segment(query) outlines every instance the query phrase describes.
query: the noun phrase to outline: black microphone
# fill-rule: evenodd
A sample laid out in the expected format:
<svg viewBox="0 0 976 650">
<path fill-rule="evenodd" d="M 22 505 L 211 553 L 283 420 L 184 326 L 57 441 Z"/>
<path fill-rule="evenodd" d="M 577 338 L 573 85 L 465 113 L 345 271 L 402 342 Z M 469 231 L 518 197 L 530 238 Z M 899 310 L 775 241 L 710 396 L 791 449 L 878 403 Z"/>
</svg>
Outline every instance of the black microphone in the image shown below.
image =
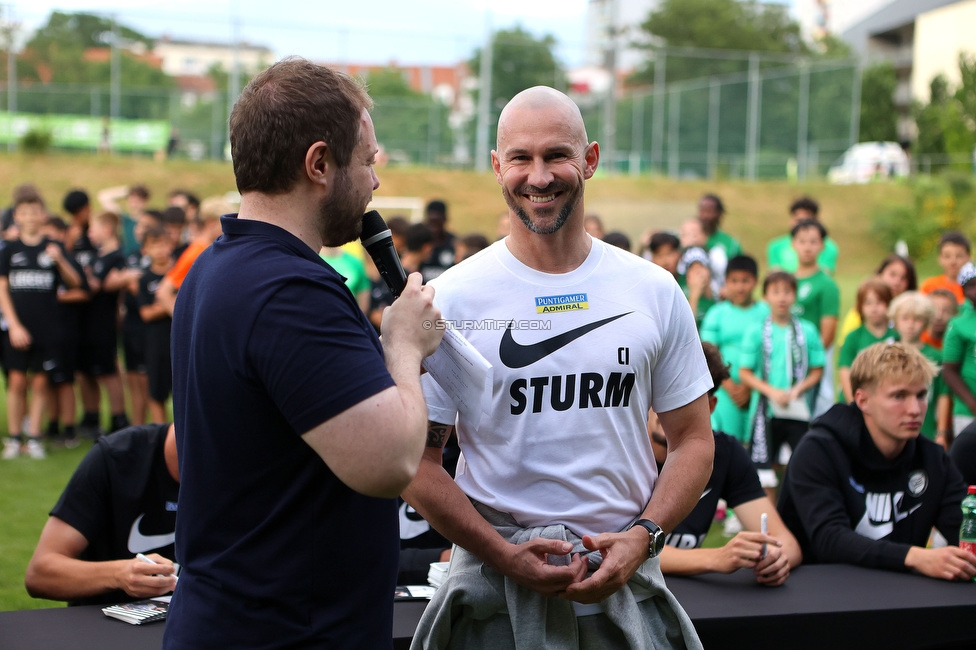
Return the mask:
<svg viewBox="0 0 976 650">
<path fill-rule="evenodd" d="M 376 210 L 372 210 L 363 215 L 361 238 L 361 243 L 374 262 L 380 275 L 395 298 L 400 295 L 405 286 L 407 277 L 393 243 L 392 234 L 386 223 Z"/>
</svg>

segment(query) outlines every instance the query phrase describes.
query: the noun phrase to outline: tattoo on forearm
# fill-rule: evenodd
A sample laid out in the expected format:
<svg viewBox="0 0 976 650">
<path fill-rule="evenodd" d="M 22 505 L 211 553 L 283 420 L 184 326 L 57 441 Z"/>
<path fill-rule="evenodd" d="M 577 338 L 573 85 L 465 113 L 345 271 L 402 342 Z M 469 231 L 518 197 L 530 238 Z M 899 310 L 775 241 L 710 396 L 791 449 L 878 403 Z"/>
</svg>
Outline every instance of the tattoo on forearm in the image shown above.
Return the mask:
<svg viewBox="0 0 976 650">
<path fill-rule="evenodd" d="M 447 425 L 435 423 L 430 423 L 427 434 L 427 440 L 426 447 L 432 447 L 443 448 L 450 434 L 453 427 Z"/>
</svg>

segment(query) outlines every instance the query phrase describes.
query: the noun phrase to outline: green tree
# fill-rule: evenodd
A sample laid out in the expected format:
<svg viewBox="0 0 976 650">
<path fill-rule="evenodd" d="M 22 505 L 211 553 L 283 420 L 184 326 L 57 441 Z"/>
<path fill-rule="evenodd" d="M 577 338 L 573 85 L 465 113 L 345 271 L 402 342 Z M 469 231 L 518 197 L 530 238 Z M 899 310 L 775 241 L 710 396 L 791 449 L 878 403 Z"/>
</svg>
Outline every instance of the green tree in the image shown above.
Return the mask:
<svg viewBox="0 0 976 650">
<path fill-rule="evenodd" d="M 915 104 L 915 116 L 918 133 L 915 149 L 921 155 L 971 154 L 976 143 L 976 58 L 962 53 L 959 59 L 960 76 L 961 82 L 955 92 L 951 92 L 945 76 L 937 75 L 930 84 L 930 99 L 927 105 Z M 959 163 L 959 169 L 968 169 L 968 163 Z"/>
<path fill-rule="evenodd" d="M 944 115 L 947 102 L 949 101 L 948 82 L 944 75 L 940 74 L 933 78 L 930 84 L 930 102 L 924 106 L 918 101 L 914 107 L 915 119 L 918 133 L 915 145 L 915 152 L 925 154 L 945 154 L 946 150 L 943 126 Z"/>
<path fill-rule="evenodd" d="M 111 62 L 107 60 L 89 60 L 83 55 L 88 48 L 110 48 L 113 21 L 103 17 L 84 13 L 72 14 L 54 11 L 44 26 L 38 29 L 26 45 L 17 77 L 28 86 L 18 95 L 18 109 L 28 112 L 107 115 L 110 109 L 109 86 L 111 79 Z M 166 118 L 169 108 L 169 91 L 175 87 L 175 81 L 158 69 L 123 49 L 119 58 L 119 77 L 121 89 L 120 117 L 152 119 Z M 119 37 L 129 48 L 135 42 L 151 47 L 153 40 L 130 28 L 118 24 L 115 28 Z M 71 88 L 72 84 L 98 87 Z"/>
<path fill-rule="evenodd" d="M 651 12 L 641 28 L 648 38 L 649 50 L 672 47 L 681 47 L 807 55 L 812 53 L 808 45 L 803 41 L 799 24 L 791 19 L 785 6 L 761 3 L 754 0 L 664 0 L 655 11 Z M 670 82 L 747 71 L 749 61 L 742 59 L 689 57 L 670 52 L 666 56 L 666 80 Z M 652 83 L 654 79 L 654 63 L 651 59 L 647 65 L 637 71 L 630 80 L 634 83 Z"/>
<path fill-rule="evenodd" d="M 897 73 L 889 62 L 868 67 L 863 71 L 861 91 L 860 141 L 897 141 L 897 113 L 894 102 L 894 94 L 897 84 Z"/>
<path fill-rule="evenodd" d="M 371 72 L 366 79 L 370 94 L 374 101 L 373 119 L 377 140 L 387 151 L 392 161 L 432 164 L 452 151 L 453 136 L 448 120 L 449 109 L 433 97 L 412 89 L 401 71 L 394 69 L 382 69 Z"/>
<path fill-rule="evenodd" d="M 959 57 L 959 64 L 961 83 L 955 94 L 955 99 L 959 102 L 961 110 L 971 130 L 976 129 L 976 56 L 962 52 Z"/>
<path fill-rule="evenodd" d="M 113 27 L 113 21 L 105 17 L 87 13 L 69 13 L 54 11 L 49 18 L 47 24 L 37 30 L 26 45 L 27 49 L 42 52 L 51 52 L 55 50 L 68 50 L 75 51 L 93 47 L 103 47 L 110 44 Z M 133 29 L 120 24 L 116 28 L 121 39 L 143 43 L 147 48 L 151 48 L 155 41 Z"/>
<path fill-rule="evenodd" d="M 518 93 L 528 88 L 539 85 L 551 86 L 562 90 L 566 89 L 566 78 L 564 70 L 556 59 L 553 50 L 557 41 L 551 34 L 538 39 L 519 26 L 509 30 L 501 30 L 495 33 L 492 42 L 492 104 L 494 108 L 499 109 Z M 483 50 L 478 47 L 468 65 L 474 74 L 479 74 Z"/>
</svg>

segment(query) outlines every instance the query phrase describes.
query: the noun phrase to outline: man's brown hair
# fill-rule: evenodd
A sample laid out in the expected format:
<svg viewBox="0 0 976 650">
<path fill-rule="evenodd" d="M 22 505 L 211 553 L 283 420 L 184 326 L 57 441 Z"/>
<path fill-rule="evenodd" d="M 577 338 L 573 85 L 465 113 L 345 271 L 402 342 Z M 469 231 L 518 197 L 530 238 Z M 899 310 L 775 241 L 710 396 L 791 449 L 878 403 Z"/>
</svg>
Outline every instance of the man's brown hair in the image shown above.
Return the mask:
<svg viewBox="0 0 976 650">
<path fill-rule="evenodd" d="M 273 65 L 253 78 L 244 89 L 230 115 L 229 130 L 233 164 L 238 190 L 242 193 L 254 191 L 270 194 L 283 194 L 293 187 L 305 162 L 305 155 L 311 145 L 319 140 L 325 142 L 339 168 L 347 167 L 360 137 L 360 122 L 363 110 L 372 108 L 372 103 L 361 81 L 298 57 L 289 57 Z"/>
</svg>

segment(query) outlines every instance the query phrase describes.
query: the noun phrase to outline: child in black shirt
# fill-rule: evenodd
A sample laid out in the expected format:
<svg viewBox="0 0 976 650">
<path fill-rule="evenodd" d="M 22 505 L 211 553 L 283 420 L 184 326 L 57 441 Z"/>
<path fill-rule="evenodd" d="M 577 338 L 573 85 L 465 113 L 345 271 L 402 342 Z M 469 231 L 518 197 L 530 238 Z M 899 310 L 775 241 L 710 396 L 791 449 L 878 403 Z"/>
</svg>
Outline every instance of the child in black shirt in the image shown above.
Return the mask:
<svg viewBox="0 0 976 650">
<path fill-rule="evenodd" d="M 172 370 L 170 356 L 170 334 L 172 319 L 165 307 L 156 301 L 156 290 L 165 275 L 173 265 L 173 241 L 162 227 L 149 229 L 144 235 L 142 245 L 144 253 L 150 258 L 150 265 L 140 277 L 138 294 L 139 314 L 145 323 L 145 357 L 149 388 L 149 408 L 151 421 L 159 423 L 167 421 L 166 404 L 172 390 Z"/>
<path fill-rule="evenodd" d="M 7 243 L 0 252 L 0 308 L 8 324 L 9 337 L 5 343 L 4 357 L 9 371 L 7 398 L 8 438 L 5 442 L 3 459 L 15 458 L 23 451 L 33 458 L 45 458 L 45 453 L 40 439 L 47 389 L 47 371 L 54 367 L 59 335 L 57 295 L 59 281 L 70 287 L 80 286 L 81 278 L 69 261 L 69 255 L 59 243 L 49 240 L 42 232 L 47 216 L 42 199 L 36 195 L 18 197 L 14 207 L 14 220 L 19 230 L 19 238 Z M 29 438 L 23 439 L 23 420 L 27 407 L 28 373 L 32 395 L 29 413 Z"/>
<path fill-rule="evenodd" d="M 118 368 L 118 322 L 120 293 L 138 272 L 125 269 L 125 257 L 120 249 L 118 234 L 119 218 L 114 213 L 104 212 L 93 217 L 89 229 L 89 238 L 98 250 L 86 272 L 92 295 L 83 329 L 79 369 L 88 378 L 83 383 L 82 395 L 85 414 L 82 426 L 98 425 L 99 402 L 97 381 L 106 389 L 112 418 L 111 432 L 128 426 L 121 378 Z"/>
</svg>

